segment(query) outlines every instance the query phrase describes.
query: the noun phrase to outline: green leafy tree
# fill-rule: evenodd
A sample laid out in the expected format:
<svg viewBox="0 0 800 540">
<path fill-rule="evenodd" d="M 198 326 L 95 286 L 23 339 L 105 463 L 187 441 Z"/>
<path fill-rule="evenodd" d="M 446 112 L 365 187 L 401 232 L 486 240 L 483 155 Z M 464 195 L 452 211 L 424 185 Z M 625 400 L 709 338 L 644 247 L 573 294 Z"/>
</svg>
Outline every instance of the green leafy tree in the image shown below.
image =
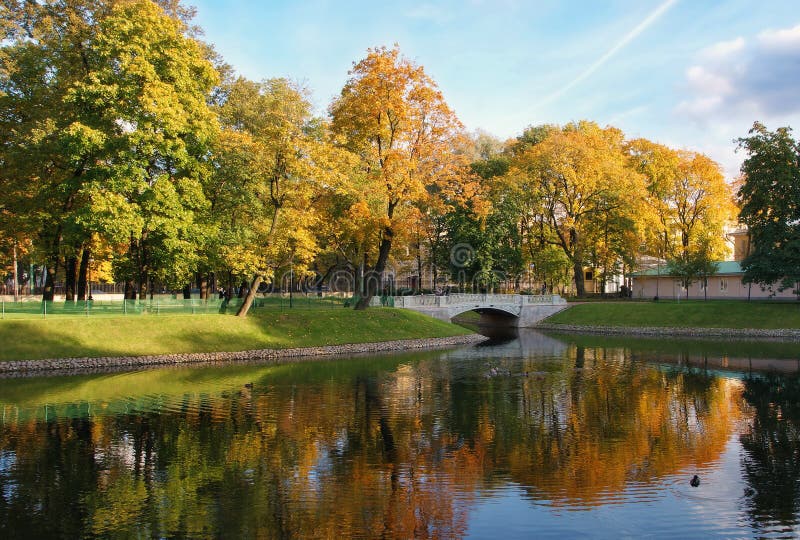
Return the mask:
<svg viewBox="0 0 800 540">
<path fill-rule="evenodd" d="M 168 16 L 160 7 L 146 0 L 119 3 L 100 25 L 92 50 L 97 59 L 97 67 L 88 78 L 71 91 L 72 100 L 88 109 L 96 109 L 104 150 L 109 156 L 106 167 L 83 191 L 91 201 L 83 221 L 126 249 L 117 268 L 117 275 L 131 285 L 135 283 L 141 296 L 151 293 L 154 281 L 176 286 L 188 280 L 197 264 L 199 248 L 203 245 L 200 217 L 208 205 L 201 181 L 208 173 L 207 153 L 217 133 L 217 122 L 207 103 L 211 91 L 218 82 L 218 75 L 201 45 L 186 34 L 187 29 L 181 21 Z"/>
<path fill-rule="evenodd" d="M 209 60 L 212 51 L 192 38 L 193 30 L 186 23 L 193 13 L 172 0 L 68 1 L 3 3 L 3 13 L 9 15 L 0 60 L 0 118 L 8 138 L 0 150 L 6 171 L 3 181 L 16 185 L 10 213 L 25 217 L 39 257 L 46 262 L 48 271 L 43 298 L 51 301 L 57 268 L 65 266 L 68 291 L 75 278 L 79 257 L 83 284 L 93 239 L 98 234 L 116 245 L 124 254 L 117 265 L 121 276 L 132 284 L 137 281 L 143 294 L 152 280 L 180 280 L 192 262 L 198 236 L 193 215 L 206 204 L 199 184 L 208 142 L 216 133 L 214 118 L 205 103 L 218 77 Z"/>
<path fill-rule="evenodd" d="M 744 181 L 739 190 L 740 213 L 739 220 L 747 226 L 751 239 L 751 252 L 742 263 L 745 273 L 743 281 L 768 286 L 776 285 L 781 290 L 794 286 L 800 281 L 800 143 L 792 137 L 790 128 L 782 127 L 770 132 L 763 124 L 756 122 L 746 138 L 739 138 L 739 147 L 747 152 L 748 156 L 742 166 Z"/>
</svg>

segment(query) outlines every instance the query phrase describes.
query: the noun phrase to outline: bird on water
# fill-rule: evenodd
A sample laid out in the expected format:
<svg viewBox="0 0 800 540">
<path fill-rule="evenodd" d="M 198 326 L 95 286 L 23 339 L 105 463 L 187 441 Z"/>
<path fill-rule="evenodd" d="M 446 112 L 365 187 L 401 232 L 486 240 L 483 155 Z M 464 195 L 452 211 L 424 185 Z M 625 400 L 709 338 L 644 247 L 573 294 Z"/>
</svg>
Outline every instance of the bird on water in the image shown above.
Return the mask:
<svg viewBox="0 0 800 540">
<path fill-rule="evenodd" d="M 690 485 L 693 487 L 698 487 L 700 484 L 700 480 L 698 475 L 694 475 L 692 479 L 690 481 Z"/>
</svg>

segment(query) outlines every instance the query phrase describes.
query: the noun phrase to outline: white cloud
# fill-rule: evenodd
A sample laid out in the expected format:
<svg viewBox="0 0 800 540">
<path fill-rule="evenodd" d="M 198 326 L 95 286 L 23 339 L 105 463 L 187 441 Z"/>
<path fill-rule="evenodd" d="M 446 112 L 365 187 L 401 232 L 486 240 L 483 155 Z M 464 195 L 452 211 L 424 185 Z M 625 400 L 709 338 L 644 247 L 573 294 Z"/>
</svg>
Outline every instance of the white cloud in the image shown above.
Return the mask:
<svg viewBox="0 0 800 540">
<path fill-rule="evenodd" d="M 719 42 L 705 49 L 701 53 L 701 55 L 704 59 L 712 61 L 717 61 L 729 59 L 731 56 L 740 53 L 745 47 L 745 41 L 743 37 L 738 37 L 732 40 Z"/>
<path fill-rule="evenodd" d="M 721 73 L 717 73 L 702 66 L 697 65 L 689 68 L 686 73 L 686 78 L 689 86 L 699 92 L 711 94 L 715 97 L 720 97 L 733 93 L 732 80 Z"/>
<path fill-rule="evenodd" d="M 763 31 L 755 39 L 747 40 L 740 37 L 733 40 L 720 42 L 705 49 L 698 54 L 698 63 L 686 69 L 685 87 L 688 96 L 677 105 L 676 111 L 689 117 L 700 124 L 749 116 L 750 121 L 775 119 L 781 121 L 800 112 L 800 24 L 792 28 Z"/>
<path fill-rule="evenodd" d="M 800 51 L 800 23 L 792 28 L 777 30 L 767 30 L 758 34 L 758 40 L 764 49 L 775 52 L 795 53 Z"/>
</svg>

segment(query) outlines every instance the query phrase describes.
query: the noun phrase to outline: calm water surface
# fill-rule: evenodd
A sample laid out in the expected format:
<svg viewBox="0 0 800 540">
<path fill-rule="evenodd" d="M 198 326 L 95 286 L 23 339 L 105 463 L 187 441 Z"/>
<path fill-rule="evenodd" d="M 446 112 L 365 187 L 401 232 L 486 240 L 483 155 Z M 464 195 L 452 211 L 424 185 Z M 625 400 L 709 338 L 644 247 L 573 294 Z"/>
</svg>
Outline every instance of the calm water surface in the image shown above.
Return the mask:
<svg viewBox="0 0 800 540">
<path fill-rule="evenodd" d="M 434 537 L 444 538 L 797 537 L 800 533 L 800 389 L 797 345 L 630 340 L 544 335 L 528 331 L 510 342 L 458 350 L 274 366 L 262 365 L 161 369 L 124 373 L 0 380 L 0 538 L 160 538 L 183 537 L 267 538 Z M 688 485 L 695 473 L 702 479 L 699 487 Z"/>
</svg>

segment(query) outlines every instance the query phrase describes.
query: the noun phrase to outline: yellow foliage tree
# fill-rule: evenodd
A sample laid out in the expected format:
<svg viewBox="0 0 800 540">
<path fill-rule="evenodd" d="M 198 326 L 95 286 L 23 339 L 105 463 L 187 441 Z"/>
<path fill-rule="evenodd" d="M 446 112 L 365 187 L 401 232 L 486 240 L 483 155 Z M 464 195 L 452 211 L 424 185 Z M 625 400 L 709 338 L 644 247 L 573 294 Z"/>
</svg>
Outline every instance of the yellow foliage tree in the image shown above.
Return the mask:
<svg viewBox="0 0 800 540">
<path fill-rule="evenodd" d="M 392 50 L 385 47 L 369 49 L 366 58 L 355 64 L 341 93 L 330 106 L 333 131 L 344 139 L 344 146 L 359 157 L 361 170 L 366 184 L 360 198 L 366 205 L 359 203 L 361 211 L 367 208 L 379 224 L 377 257 L 365 273 L 365 294 L 356 305 L 357 310 L 365 308 L 376 293 L 396 235 L 413 221 L 413 214 L 409 210 L 430 198 L 432 193 L 457 184 L 466 165 L 466 157 L 455 152 L 456 142 L 461 135 L 462 126 L 443 98 L 435 83 L 420 67 L 402 56 L 396 45 Z M 376 198 L 381 202 L 377 208 L 373 202 Z M 442 189 L 430 189 L 436 185 Z"/>
<path fill-rule="evenodd" d="M 329 154 L 331 149 L 325 138 L 325 129 L 311 115 L 311 106 L 302 90 L 286 79 L 273 79 L 257 83 L 241 78 L 231 83 L 225 103 L 220 108 L 220 118 L 224 127 L 216 153 L 216 177 L 210 190 L 213 210 L 224 225 L 219 235 L 220 258 L 233 272 L 251 276 L 248 292 L 238 312 L 239 317 L 246 315 L 263 280 L 272 276 L 276 270 L 290 262 L 302 271 L 317 251 L 315 236 L 310 231 L 319 223 L 319 217 L 311 202 L 318 190 L 336 183 L 334 161 Z"/>
<path fill-rule="evenodd" d="M 647 178 L 648 231 L 646 245 L 650 254 L 667 259 L 673 272 L 679 276 L 688 294 L 688 287 L 693 281 L 716 271 L 715 261 L 726 258 L 728 249 L 724 239 L 724 226 L 734 218 L 736 210 L 731 187 L 725 180 L 719 165 L 705 155 L 687 151 L 678 151 L 644 139 L 636 139 L 629 144 L 629 150 L 634 167 Z"/>
<path fill-rule="evenodd" d="M 548 127 L 541 140 L 517 152 L 512 158 L 509 173 L 509 181 L 517 185 L 517 193 L 528 200 L 527 208 L 530 215 L 526 216 L 530 230 L 538 232 L 539 243 L 558 246 L 569 260 L 573 268 L 576 291 L 579 296 L 585 295 L 583 268 L 597 258 L 607 259 L 622 255 L 625 245 L 630 245 L 629 233 L 637 228 L 638 210 L 645 195 L 643 177 L 628 166 L 623 146 L 624 140 L 622 132 L 612 127 L 602 128 L 591 122 L 583 121 L 560 127 Z"/>
</svg>

